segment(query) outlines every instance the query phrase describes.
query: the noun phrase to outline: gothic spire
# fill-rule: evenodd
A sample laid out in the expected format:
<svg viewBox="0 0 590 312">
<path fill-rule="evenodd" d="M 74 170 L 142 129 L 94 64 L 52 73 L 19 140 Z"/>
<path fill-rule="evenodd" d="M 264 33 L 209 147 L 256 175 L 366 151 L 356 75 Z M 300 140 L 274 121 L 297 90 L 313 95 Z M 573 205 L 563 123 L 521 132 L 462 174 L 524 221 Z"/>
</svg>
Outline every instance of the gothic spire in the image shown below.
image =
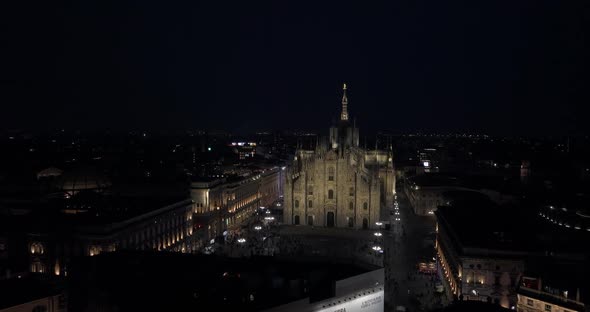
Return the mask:
<svg viewBox="0 0 590 312">
<path fill-rule="evenodd" d="M 344 83 L 343 86 L 342 108 L 341 117 L 341 121 L 348 121 L 349 118 L 347 108 L 348 103 L 346 91 L 347 89 L 346 83 Z"/>
</svg>

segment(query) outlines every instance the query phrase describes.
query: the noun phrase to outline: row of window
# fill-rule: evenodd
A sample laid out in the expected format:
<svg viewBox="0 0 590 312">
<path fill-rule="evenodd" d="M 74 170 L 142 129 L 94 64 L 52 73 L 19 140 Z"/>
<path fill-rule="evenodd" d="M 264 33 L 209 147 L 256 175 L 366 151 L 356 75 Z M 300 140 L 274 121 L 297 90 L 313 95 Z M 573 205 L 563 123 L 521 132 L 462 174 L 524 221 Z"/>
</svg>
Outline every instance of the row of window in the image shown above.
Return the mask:
<svg viewBox="0 0 590 312">
<path fill-rule="evenodd" d="M 308 195 L 313 195 L 313 186 L 308 186 Z M 349 196 L 354 196 L 354 189 L 355 188 L 351 187 L 349 189 Z M 329 198 L 332 199 L 330 196 L 330 192 L 332 192 L 332 196 L 333 196 L 333 191 L 331 190 L 329 190 Z"/>
<path fill-rule="evenodd" d="M 310 215 L 307 218 L 307 225 L 312 226 L 314 225 L 314 217 Z M 354 218 L 350 217 L 347 218 L 347 223 L 350 228 L 354 227 Z M 293 224 L 296 225 L 300 225 L 300 219 L 299 215 L 295 215 L 293 220 Z M 363 218 L 362 223 L 362 228 L 364 229 L 368 229 L 368 220 L 367 218 Z M 334 224 L 330 225 L 333 226 L 333 225 Z"/>
<path fill-rule="evenodd" d="M 552 305 L 548 304 L 545 304 L 544 307 L 544 311 L 551 312 L 552 310 Z M 534 300 L 532 299 L 527 298 L 527 305 L 530 306 L 534 306 Z M 563 310 L 563 312 L 571 312 L 568 310 Z"/>
<path fill-rule="evenodd" d="M 299 208 L 300 202 L 299 204 L 299 200 L 295 200 L 294 203 L 295 208 Z M 353 202 L 349 202 L 349 210 L 353 210 L 354 209 L 354 205 Z M 368 204 L 369 203 L 365 202 L 363 204 L 363 210 L 368 210 Z M 309 208 L 313 208 L 313 201 L 311 200 L 308 201 L 308 206 Z"/>
</svg>

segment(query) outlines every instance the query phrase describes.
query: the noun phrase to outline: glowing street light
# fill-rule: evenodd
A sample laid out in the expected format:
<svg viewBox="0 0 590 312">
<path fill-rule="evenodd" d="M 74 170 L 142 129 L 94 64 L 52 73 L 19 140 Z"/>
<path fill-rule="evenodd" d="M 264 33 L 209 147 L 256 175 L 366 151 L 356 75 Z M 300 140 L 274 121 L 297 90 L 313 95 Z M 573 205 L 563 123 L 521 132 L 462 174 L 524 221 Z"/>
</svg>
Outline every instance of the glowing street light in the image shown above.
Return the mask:
<svg viewBox="0 0 590 312">
<path fill-rule="evenodd" d="M 262 229 L 263 228 L 259 225 L 258 225 L 253 228 L 257 231 L 258 231 Z"/>
<path fill-rule="evenodd" d="M 246 242 L 246 239 L 244 238 L 240 238 L 236 241 L 241 244 L 242 244 Z"/>
<path fill-rule="evenodd" d="M 375 223 L 377 226 L 382 226 L 383 224 L 383 223 L 379 221 Z"/>
<path fill-rule="evenodd" d="M 382 250 L 383 249 L 379 246 L 374 246 L 371 248 L 375 251 L 377 251 L 377 252 Z"/>
<path fill-rule="evenodd" d="M 381 237 L 382 235 L 383 234 L 379 232 L 375 232 L 374 235 L 374 236 Z"/>
</svg>

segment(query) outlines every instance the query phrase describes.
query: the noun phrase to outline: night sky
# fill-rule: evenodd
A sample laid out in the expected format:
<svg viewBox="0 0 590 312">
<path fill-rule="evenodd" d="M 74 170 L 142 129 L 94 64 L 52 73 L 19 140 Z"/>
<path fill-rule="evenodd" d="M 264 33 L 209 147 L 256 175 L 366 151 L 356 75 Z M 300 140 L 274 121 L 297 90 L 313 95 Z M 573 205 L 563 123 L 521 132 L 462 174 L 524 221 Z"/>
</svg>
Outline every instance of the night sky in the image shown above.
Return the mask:
<svg viewBox="0 0 590 312">
<path fill-rule="evenodd" d="M 587 11 L 583 1 L 320 1 L 307 3 L 278 1 L 160 1 L 142 0 L 90 1 L 5 1 L 0 5 L 1 34 L 0 55 L 0 129 L 40 129 L 60 127 L 91 129 L 156 129 L 208 128 L 247 131 L 262 129 L 308 129 L 325 131 L 339 110 L 342 82 L 349 84 L 349 107 L 362 131 L 390 130 L 395 133 L 414 131 L 479 132 L 494 134 L 579 134 L 588 130 L 584 106 L 589 103 L 588 54 Z"/>
</svg>

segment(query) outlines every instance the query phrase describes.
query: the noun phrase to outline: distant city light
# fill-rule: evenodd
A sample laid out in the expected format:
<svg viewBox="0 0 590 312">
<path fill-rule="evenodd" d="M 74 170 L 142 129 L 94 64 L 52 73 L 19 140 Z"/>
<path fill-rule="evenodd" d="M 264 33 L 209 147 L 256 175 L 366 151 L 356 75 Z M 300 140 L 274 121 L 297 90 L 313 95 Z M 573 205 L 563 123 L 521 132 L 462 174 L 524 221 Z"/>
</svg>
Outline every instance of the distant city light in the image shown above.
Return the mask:
<svg viewBox="0 0 590 312">
<path fill-rule="evenodd" d="M 213 149 L 210 147 L 208 147 L 207 150 L 210 151 Z"/>
<path fill-rule="evenodd" d="M 382 235 L 383 234 L 379 232 L 375 232 L 374 235 L 374 236 L 381 237 Z"/>
<path fill-rule="evenodd" d="M 262 229 L 262 227 L 258 225 L 253 228 L 258 231 Z"/>
<path fill-rule="evenodd" d="M 240 238 L 236 241 L 241 244 L 242 244 L 246 242 L 246 239 L 244 238 Z"/>
<path fill-rule="evenodd" d="M 381 222 L 376 222 L 375 224 L 378 226 L 382 226 L 384 224 Z"/>
</svg>

